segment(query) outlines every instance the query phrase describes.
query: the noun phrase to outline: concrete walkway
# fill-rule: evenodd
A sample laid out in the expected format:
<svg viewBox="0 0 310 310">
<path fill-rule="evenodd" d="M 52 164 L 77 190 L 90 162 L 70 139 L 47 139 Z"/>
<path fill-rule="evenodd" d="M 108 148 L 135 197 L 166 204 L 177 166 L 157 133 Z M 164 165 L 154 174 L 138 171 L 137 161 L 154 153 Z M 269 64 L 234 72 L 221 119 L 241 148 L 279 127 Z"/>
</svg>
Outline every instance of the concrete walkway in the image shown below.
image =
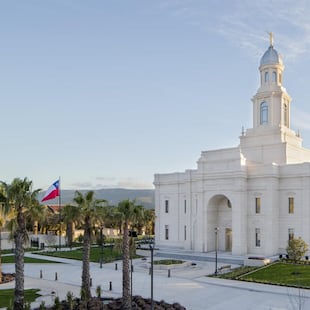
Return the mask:
<svg viewBox="0 0 310 310">
<path fill-rule="evenodd" d="M 170 270 L 170 277 L 168 277 L 168 270 L 154 270 L 154 300 L 164 300 L 170 303 L 178 302 L 190 310 L 238 310 L 251 310 L 310 309 L 310 290 L 305 290 L 276 286 L 212 278 L 206 276 L 214 273 L 215 263 L 210 261 L 212 254 L 184 253 L 160 250 L 156 254 L 155 259 L 177 255 L 188 258 L 191 263 L 181 268 Z M 80 292 L 82 264 L 80 261 L 48 257 L 49 261 L 54 259 L 56 264 L 25 264 L 25 288 L 39 288 L 42 295 L 32 306 L 39 306 L 43 299 L 46 304 L 52 304 L 55 296 L 59 296 L 60 299 L 65 299 L 68 291 L 72 292 L 74 296 L 79 296 Z M 103 297 L 118 297 L 122 295 L 122 261 L 104 264 L 101 269 L 99 263 L 91 263 L 92 292 L 95 296 L 96 287 L 101 285 Z M 133 278 L 133 294 L 147 297 L 151 297 L 151 278 L 148 268 L 150 260 L 147 256 L 146 260 L 136 258 L 133 262 L 134 267 Z M 218 267 L 227 264 L 229 258 L 226 254 L 219 254 Z M 3 272 L 14 272 L 14 264 L 3 264 Z M 243 258 L 229 257 L 232 267 L 239 266 L 232 263 L 239 262 Z M 14 282 L 0 285 L 0 289 L 14 288 Z M 26 253 L 26 256 L 48 259 L 47 257 L 35 254 Z M 144 251 L 145 255 L 149 255 L 149 251 Z M 304 307 L 299 307 L 302 303 Z"/>
</svg>

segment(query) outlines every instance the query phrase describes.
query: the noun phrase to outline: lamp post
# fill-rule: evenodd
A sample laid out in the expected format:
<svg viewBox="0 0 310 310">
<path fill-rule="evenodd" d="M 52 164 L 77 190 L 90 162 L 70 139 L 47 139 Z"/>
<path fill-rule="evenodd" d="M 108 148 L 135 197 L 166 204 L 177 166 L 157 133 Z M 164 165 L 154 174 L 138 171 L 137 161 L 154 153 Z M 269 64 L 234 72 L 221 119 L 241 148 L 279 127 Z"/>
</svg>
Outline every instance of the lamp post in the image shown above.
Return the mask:
<svg viewBox="0 0 310 310">
<path fill-rule="evenodd" d="M 61 251 L 61 237 L 62 233 L 61 222 L 61 210 L 59 205 L 59 251 Z"/>
<path fill-rule="evenodd" d="M 217 258 L 218 252 L 218 234 L 219 228 L 217 227 L 216 226 L 214 230 L 215 234 L 215 273 L 214 273 L 216 277 L 218 273 L 217 263 L 218 257 Z"/>
<path fill-rule="evenodd" d="M 131 282 L 130 285 L 131 291 L 130 289 L 131 297 L 131 308 L 132 310 L 132 305 L 133 289 L 133 269 L 132 254 L 131 256 L 131 260 L 130 258 L 131 263 L 131 267 L 130 270 L 131 274 L 130 281 Z"/>
<path fill-rule="evenodd" d="M 130 286 L 131 304 L 131 308 L 132 310 L 132 306 L 133 288 L 133 254 L 135 243 L 133 237 L 136 237 L 135 232 L 132 227 L 130 231 L 129 232 L 129 236 L 131 237 L 130 241 Z"/>
<path fill-rule="evenodd" d="M 153 258 L 153 254 L 154 250 L 153 245 L 150 245 L 151 257 L 151 310 L 154 310 L 153 294 L 153 262 L 154 264 Z"/>
<path fill-rule="evenodd" d="M 101 224 L 100 229 L 100 241 L 101 245 L 99 246 L 101 246 L 100 259 L 100 268 L 102 268 L 103 260 L 103 227 Z"/>
</svg>

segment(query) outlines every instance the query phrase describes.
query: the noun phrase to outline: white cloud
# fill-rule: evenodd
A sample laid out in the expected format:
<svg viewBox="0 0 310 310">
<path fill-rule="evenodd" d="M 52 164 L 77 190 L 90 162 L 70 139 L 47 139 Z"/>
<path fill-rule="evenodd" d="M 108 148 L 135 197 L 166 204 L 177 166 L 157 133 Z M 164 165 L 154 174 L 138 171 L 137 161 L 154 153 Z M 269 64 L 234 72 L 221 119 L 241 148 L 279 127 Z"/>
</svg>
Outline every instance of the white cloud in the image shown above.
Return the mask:
<svg viewBox="0 0 310 310">
<path fill-rule="evenodd" d="M 73 189 L 91 189 L 92 187 L 92 183 L 90 182 L 78 182 L 70 184 L 70 187 Z"/>
<path fill-rule="evenodd" d="M 292 126 L 298 129 L 299 130 L 310 130 L 310 113 L 294 108 L 292 112 L 291 117 Z"/>
<path fill-rule="evenodd" d="M 122 180 L 117 183 L 120 188 L 140 189 L 149 189 L 153 188 L 152 184 L 145 182 L 138 181 L 136 180 L 129 179 L 127 180 Z"/>
<path fill-rule="evenodd" d="M 253 57 L 257 60 L 257 55 L 261 55 L 265 49 L 265 45 L 260 44 L 263 40 L 268 44 L 269 37 L 266 32 L 273 32 L 275 37 L 275 47 L 285 55 L 285 60 L 294 61 L 307 52 L 310 48 L 310 1 L 304 0 L 294 1 L 296 0 L 262 0 L 258 1 L 248 0 L 235 0 L 227 1 L 224 6 L 222 1 L 188 0 L 167 0 L 161 2 L 161 8 L 169 11 L 174 18 L 182 18 L 191 25 L 198 25 L 204 28 L 217 33 L 244 49 Z"/>
<path fill-rule="evenodd" d="M 96 177 L 94 181 L 94 182 L 89 181 L 83 182 L 78 182 L 70 184 L 69 188 L 74 189 L 81 189 L 79 190 L 86 189 L 91 190 L 106 188 L 117 188 L 138 189 L 152 189 L 153 185 L 149 182 L 139 180 L 131 178 L 128 178 L 118 179 L 114 177 Z M 100 183 L 96 182 L 97 180 L 105 181 Z"/>
<path fill-rule="evenodd" d="M 103 181 L 112 182 L 110 181 L 115 181 L 116 179 L 117 178 L 113 177 L 99 176 L 98 177 L 97 175 L 96 180 Z"/>
<path fill-rule="evenodd" d="M 280 46 L 279 50 L 285 54 L 287 60 L 293 60 L 304 54 L 309 47 L 310 27 L 310 21 L 308 17 L 310 13 L 310 3 L 306 3 L 302 1 L 269 1 L 263 0 L 258 2 L 250 1 L 235 1 L 236 5 L 233 9 L 233 12 L 225 15 L 222 19 L 223 23 L 221 29 L 221 33 L 232 40 L 240 42 L 240 46 L 248 47 L 246 45 L 254 46 L 258 46 L 257 41 L 268 40 L 268 36 L 265 32 L 273 32 L 275 37 L 275 47 Z M 259 51 L 260 54 L 264 51 Z"/>
</svg>

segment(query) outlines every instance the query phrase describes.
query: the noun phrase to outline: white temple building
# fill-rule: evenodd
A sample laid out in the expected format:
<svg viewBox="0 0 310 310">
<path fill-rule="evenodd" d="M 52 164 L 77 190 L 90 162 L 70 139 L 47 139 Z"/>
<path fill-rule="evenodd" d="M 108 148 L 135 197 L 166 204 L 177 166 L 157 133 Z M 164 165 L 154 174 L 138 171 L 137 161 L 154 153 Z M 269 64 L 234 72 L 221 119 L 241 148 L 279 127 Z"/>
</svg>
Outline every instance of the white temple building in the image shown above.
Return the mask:
<svg viewBox="0 0 310 310">
<path fill-rule="evenodd" d="M 197 169 L 168 174 L 155 174 L 156 236 L 156 245 L 176 247 L 201 252 L 214 251 L 217 243 L 217 250 L 230 252 L 234 255 L 257 255 L 268 256 L 285 253 L 289 238 L 300 237 L 310 246 L 310 150 L 304 148 L 299 134 L 290 129 L 290 112 L 291 98 L 282 84 L 284 67 L 282 58 L 274 48 L 271 36 L 269 47 L 260 60 L 259 72 L 260 76 L 260 86 L 252 99 L 253 105 L 253 127 L 241 133 L 238 147 L 217 150 L 203 151 L 197 163 Z"/>
</svg>

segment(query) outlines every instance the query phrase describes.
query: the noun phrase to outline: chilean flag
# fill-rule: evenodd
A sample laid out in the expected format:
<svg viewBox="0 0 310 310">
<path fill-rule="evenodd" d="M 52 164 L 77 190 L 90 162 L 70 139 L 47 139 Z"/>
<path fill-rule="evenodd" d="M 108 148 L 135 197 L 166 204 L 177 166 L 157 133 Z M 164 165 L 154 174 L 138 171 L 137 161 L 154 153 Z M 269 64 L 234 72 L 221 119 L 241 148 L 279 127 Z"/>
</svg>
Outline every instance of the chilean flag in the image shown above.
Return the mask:
<svg viewBox="0 0 310 310">
<path fill-rule="evenodd" d="M 54 182 L 47 190 L 44 197 L 43 196 L 42 202 L 48 200 L 54 199 L 54 198 L 59 196 L 60 194 L 59 185 L 60 187 L 60 180 L 58 180 Z"/>
</svg>

